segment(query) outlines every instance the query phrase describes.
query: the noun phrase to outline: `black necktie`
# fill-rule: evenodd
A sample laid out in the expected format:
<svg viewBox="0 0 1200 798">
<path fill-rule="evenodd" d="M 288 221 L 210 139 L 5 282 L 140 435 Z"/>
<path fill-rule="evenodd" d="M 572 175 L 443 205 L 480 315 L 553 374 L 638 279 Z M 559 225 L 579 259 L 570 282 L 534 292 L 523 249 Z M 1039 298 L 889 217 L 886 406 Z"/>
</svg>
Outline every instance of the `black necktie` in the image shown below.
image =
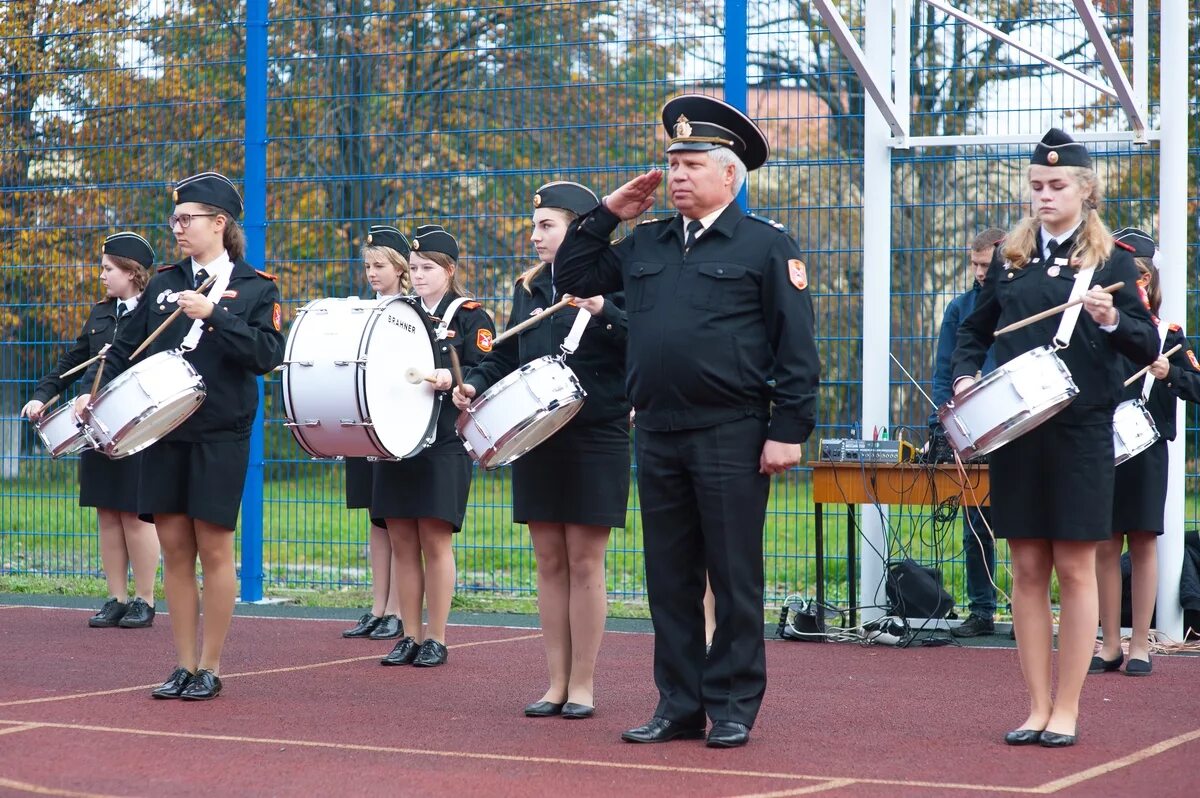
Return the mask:
<svg viewBox="0 0 1200 798">
<path fill-rule="evenodd" d="M 194 276 L 194 287 L 197 291 L 207 278 L 208 277 L 207 272 L 203 269 L 198 269 Z"/>
<path fill-rule="evenodd" d="M 704 230 L 702 223 L 698 220 L 693 220 L 686 225 L 686 238 L 684 247 L 685 251 L 689 250 L 694 244 L 698 235 Z"/>
<path fill-rule="evenodd" d="M 127 313 L 127 308 L 124 302 L 119 300 L 116 304 L 115 313 L 117 319 L 121 318 Z"/>
<path fill-rule="evenodd" d="M 1057 247 L 1059 242 L 1054 238 L 1050 238 L 1047 243 L 1046 255 L 1047 261 L 1052 255 Z"/>
</svg>

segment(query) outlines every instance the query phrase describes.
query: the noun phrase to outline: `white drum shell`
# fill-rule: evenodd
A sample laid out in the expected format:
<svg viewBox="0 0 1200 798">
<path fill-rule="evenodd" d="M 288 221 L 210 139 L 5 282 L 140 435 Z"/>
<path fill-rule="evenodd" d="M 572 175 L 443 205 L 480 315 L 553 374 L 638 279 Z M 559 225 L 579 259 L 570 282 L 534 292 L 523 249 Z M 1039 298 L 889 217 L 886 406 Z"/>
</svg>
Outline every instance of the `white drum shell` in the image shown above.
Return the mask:
<svg viewBox="0 0 1200 798">
<path fill-rule="evenodd" d="M 1114 412 L 1113 429 L 1115 464 L 1119 465 L 1144 451 L 1158 440 L 1159 433 L 1151 415 L 1141 399 L 1131 399 L 1121 403 Z"/>
<path fill-rule="evenodd" d="M 428 318 L 406 297 L 389 297 L 381 299 L 327 298 L 311 302 L 299 311 L 288 336 L 284 362 L 284 406 L 288 425 L 300 446 L 314 458 L 361 457 L 396 459 L 414 456 L 433 442 L 442 398 L 428 382 L 410 383 L 405 375 L 410 369 L 425 376 L 435 370 L 434 349 L 436 344 Z"/>
<path fill-rule="evenodd" d="M 1027 352 L 1002 365 L 979 381 L 953 397 L 938 410 L 938 416 L 949 442 L 963 460 L 989 453 L 1050 419 L 1073 401 L 1079 392 L 1066 365 L 1050 345 Z"/>
<path fill-rule="evenodd" d="M 203 380 L 192 364 L 178 351 L 166 351 L 154 354 L 128 368 L 114 379 L 92 398 L 85 421 L 87 429 L 97 448 L 112 459 L 127 457 L 150 446 L 174 430 L 196 411 L 205 398 L 206 392 Z"/>
<path fill-rule="evenodd" d="M 40 439 L 53 459 L 79 452 L 93 446 L 82 425 L 77 421 L 72 403 L 67 402 L 57 410 L 41 417 L 34 425 Z"/>
<path fill-rule="evenodd" d="M 486 469 L 490 470 L 511 463 L 550 437 L 567 423 L 582 407 L 586 395 L 573 371 L 557 356 L 544 356 L 524 365 L 489 388 L 458 419 L 456 428 L 468 452 Z"/>
</svg>

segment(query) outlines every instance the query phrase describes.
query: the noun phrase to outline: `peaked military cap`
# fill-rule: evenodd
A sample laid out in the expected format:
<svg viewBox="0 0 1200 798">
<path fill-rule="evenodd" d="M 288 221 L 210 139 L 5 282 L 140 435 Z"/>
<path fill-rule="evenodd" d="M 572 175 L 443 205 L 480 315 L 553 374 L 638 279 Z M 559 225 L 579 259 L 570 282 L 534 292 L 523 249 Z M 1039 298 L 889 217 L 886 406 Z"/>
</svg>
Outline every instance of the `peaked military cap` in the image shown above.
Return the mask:
<svg viewBox="0 0 1200 798">
<path fill-rule="evenodd" d="M 533 200 L 534 208 L 556 208 L 566 210 L 580 216 L 594 209 L 599 203 L 597 196 L 588 188 L 578 183 L 567 181 L 555 181 L 542 185 L 535 193 Z"/>
<path fill-rule="evenodd" d="M 1132 254 L 1136 257 L 1154 258 L 1157 248 L 1156 243 L 1152 237 L 1140 229 L 1127 227 L 1113 232 L 1113 238 L 1131 248 Z"/>
<path fill-rule="evenodd" d="M 746 115 L 728 103 L 705 95 L 689 94 L 674 97 L 662 107 L 662 122 L 670 138 L 666 152 L 693 151 L 708 151 L 722 147 L 732 150 L 742 161 L 748 170 L 758 169 L 768 159 L 769 145 L 761 129 Z"/>
<path fill-rule="evenodd" d="M 387 247 L 396 251 L 405 259 L 410 255 L 411 247 L 408 239 L 401 231 L 394 227 L 386 225 L 372 225 L 369 229 L 366 239 L 366 247 Z"/>
<path fill-rule="evenodd" d="M 186 178 L 176 183 L 173 194 L 174 203 L 196 202 L 207 204 L 229 212 L 236 219 L 240 217 L 243 209 L 242 197 L 232 182 L 225 176 L 213 171 L 207 171 Z"/>
<path fill-rule="evenodd" d="M 429 252 L 440 252 L 449 256 L 456 261 L 460 255 L 457 240 L 440 225 L 430 224 L 420 226 L 416 229 L 411 244 L 411 250 L 422 253 Z"/>
<path fill-rule="evenodd" d="M 148 268 L 153 264 L 155 254 L 150 244 L 141 236 L 133 232 L 126 231 L 110 235 L 104 239 L 102 251 L 105 254 L 131 259 Z"/>
<path fill-rule="evenodd" d="M 1051 128 L 1044 136 L 1035 149 L 1031 158 L 1031 164 L 1035 165 L 1058 166 L 1073 166 L 1090 168 L 1092 164 L 1088 151 L 1083 144 L 1075 141 L 1065 132 L 1057 128 Z"/>
</svg>

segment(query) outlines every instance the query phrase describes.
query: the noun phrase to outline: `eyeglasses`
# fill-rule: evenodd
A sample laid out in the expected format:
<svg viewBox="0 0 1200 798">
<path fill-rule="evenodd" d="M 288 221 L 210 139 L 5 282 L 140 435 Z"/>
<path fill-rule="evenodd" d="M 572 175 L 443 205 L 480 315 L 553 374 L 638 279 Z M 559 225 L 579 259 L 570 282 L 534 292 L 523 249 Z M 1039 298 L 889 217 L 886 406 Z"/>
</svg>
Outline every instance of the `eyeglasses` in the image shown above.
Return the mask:
<svg viewBox="0 0 1200 798">
<path fill-rule="evenodd" d="M 188 229 L 191 225 L 193 220 L 198 217 L 214 217 L 220 215 L 215 213 L 208 213 L 186 214 L 171 214 L 167 220 L 169 228 L 173 229 L 177 224 L 183 229 Z"/>
</svg>

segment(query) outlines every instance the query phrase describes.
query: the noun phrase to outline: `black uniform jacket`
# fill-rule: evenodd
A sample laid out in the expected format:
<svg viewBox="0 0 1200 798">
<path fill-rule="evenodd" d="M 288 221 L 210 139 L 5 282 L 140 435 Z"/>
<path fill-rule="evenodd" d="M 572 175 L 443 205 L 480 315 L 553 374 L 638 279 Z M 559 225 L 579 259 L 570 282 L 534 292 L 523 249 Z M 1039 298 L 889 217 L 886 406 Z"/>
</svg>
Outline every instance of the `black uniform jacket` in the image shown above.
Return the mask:
<svg viewBox="0 0 1200 798">
<path fill-rule="evenodd" d="M 587 396 L 583 407 L 572 421 L 585 424 L 601 422 L 628 416 L 630 407 L 625 395 L 625 351 L 627 339 L 627 315 L 623 309 L 624 294 L 614 293 L 605 296 L 604 308 L 599 315 L 591 318 L 575 353 L 567 357 L 565 362 L 577 376 Z M 577 316 L 578 308 L 567 307 L 495 346 L 465 380 L 481 393 L 520 366 L 546 355 L 557 355 Z M 512 308 L 506 330 L 555 303 L 549 266 L 539 271 L 527 289 L 519 278 L 513 290 Z"/>
<path fill-rule="evenodd" d="M 1123 382 L 1129 376 L 1125 357 L 1141 366 L 1154 361 L 1159 347 L 1158 334 L 1138 294 L 1136 283 L 1138 273 L 1130 253 L 1116 246 L 1108 259 L 1095 269 L 1090 285 L 1106 286 L 1123 280 L 1124 286 L 1113 295 L 1119 318 L 1116 329 L 1111 332 L 1102 331 L 1087 312 L 1082 310 L 1067 348 L 1058 351 L 1079 390 L 1076 399 L 1056 416 L 1056 420 L 1071 423 L 1111 423 L 1112 414 L 1124 391 Z M 973 311 L 960 326 L 952 365 L 953 379 L 975 375 L 983 363 L 989 347 L 994 346 L 995 361 L 999 366 L 1035 348 L 1051 344 L 1062 316 L 1056 315 L 1002 336 L 994 336 L 995 330 L 1069 300 L 1076 271 L 1066 263 L 1074 244 L 1074 236 L 1061 243 L 1051 255 L 1051 272 L 1057 264 L 1058 274 L 1051 277 L 1039 251 L 1023 269 L 1011 269 L 1006 262 L 994 259 Z"/>
<path fill-rule="evenodd" d="M 768 439 L 789 443 L 802 443 L 814 428 L 816 395 L 820 366 L 813 333 L 813 314 L 805 271 L 795 242 L 779 225 L 744 213 L 736 203 L 731 203 L 685 256 L 683 249 L 683 216 L 639 223 L 628 236 L 610 245 L 609 238 L 621 221 L 601 204 L 572 224 L 556 256 L 555 281 L 558 291 L 584 297 L 625 289 L 629 326 L 627 393 L 636 411 L 636 426 L 653 431 L 699 429 L 750 415 L 771 418 Z"/>
<path fill-rule="evenodd" d="M 1168 351 L 1177 344 L 1182 344 L 1181 350 L 1168 358 L 1171 364 L 1167 378 L 1153 380 L 1151 391 L 1146 405 L 1163 440 L 1173 440 L 1176 435 L 1176 404 L 1178 399 L 1200 404 L 1200 366 L 1181 328 L 1171 323 L 1163 351 Z M 1134 399 L 1140 397 L 1144 380 L 1139 379 L 1125 389 L 1124 399 Z M 1126 360 L 1127 376 L 1137 371 L 1141 366 Z"/>
<path fill-rule="evenodd" d="M 56 395 L 61 395 L 65 389 L 82 376 L 85 372 L 79 372 L 64 379 L 60 375 L 96 355 L 104 345 L 112 342 L 119 326 L 123 326 L 129 315 L 119 321 L 116 317 L 116 299 L 108 298 L 94 305 L 73 345 L 61 354 L 53 370 L 38 382 L 32 398 L 44 403 Z M 91 383 L 83 383 L 89 387 Z"/>
<path fill-rule="evenodd" d="M 451 319 L 446 338 L 438 343 L 435 353 L 435 367 L 451 369 L 452 365 L 449 352 L 450 347 L 454 347 L 457 352 L 464 377 L 470 368 L 477 365 L 491 349 L 491 343 L 495 336 L 494 322 L 479 302 L 471 300 L 464 303 L 457 309 Z M 446 391 L 443 396 L 437 427 L 436 439 L 431 447 L 436 449 L 447 447 L 466 456 L 466 451 L 455 430 L 458 413 Z M 432 314 L 435 327 L 451 303 L 459 297 L 448 292 L 440 301 Z"/>
<path fill-rule="evenodd" d="M 202 376 L 208 394 L 200 409 L 165 439 L 190 442 L 242 440 L 249 436 L 258 403 L 256 375 L 267 374 L 282 362 L 284 346 L 278 291 L 274 279 L 240 259 L 234 263 L 228 287 L 210 317 L 204 321 L 204 331 L 196 348 L 184 356 Z M 194 286 L 190 258 L 174 265 L 161 267 L 148 284 L 140 304 L 123 322 L 106 360 L 101 386 L 130 366 L 130 354 L 178 308 L 173 297 Z M 193 320 L 182 313 L 138 358 L 177 348 L 191 328 Z M 94 365 L 85 377 L 90 381 L 94 373 Z"/>
</svg>

